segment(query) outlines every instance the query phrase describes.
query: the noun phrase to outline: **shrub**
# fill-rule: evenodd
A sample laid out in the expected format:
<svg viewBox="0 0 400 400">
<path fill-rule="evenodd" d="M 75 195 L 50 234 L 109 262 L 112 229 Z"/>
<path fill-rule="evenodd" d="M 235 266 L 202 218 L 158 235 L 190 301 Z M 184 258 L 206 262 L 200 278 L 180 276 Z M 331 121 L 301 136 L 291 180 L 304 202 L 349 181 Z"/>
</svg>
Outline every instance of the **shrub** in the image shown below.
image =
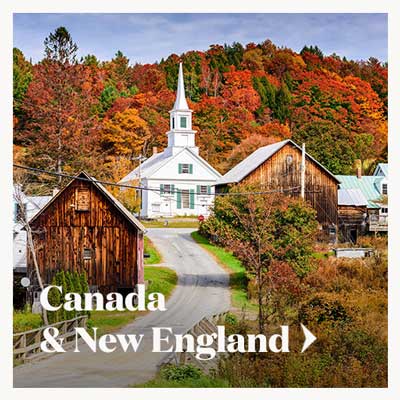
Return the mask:
<svg viewBox="0 0 400 400">
<path fill-rule="evenodd" d="M 188 379 L 200 379 L 203 375 L 200 369 L 193 366 L 189 364 L 185 365 L 167 365 L 161 368 L 160 373 L 162 378 L 168 381 L 182 381 Z"/>
</svg>

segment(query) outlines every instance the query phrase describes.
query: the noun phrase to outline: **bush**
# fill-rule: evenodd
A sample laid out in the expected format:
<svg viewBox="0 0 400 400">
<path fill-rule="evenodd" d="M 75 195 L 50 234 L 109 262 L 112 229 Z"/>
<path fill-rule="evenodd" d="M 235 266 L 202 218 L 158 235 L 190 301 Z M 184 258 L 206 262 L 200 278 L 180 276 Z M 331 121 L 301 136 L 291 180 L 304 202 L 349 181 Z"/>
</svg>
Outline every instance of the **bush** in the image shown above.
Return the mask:
<svg viewBox="0 0 400 400">
<path fill-rule="evenodd" d="M 200 379 L 203 375 L 200 369 L 199 369 L 189 364 L 187 365 L 167 365 L 161 368 L 160 373 L 162 378 L 168 381 L 182 381 L 188 379 Z"/>
</svg>

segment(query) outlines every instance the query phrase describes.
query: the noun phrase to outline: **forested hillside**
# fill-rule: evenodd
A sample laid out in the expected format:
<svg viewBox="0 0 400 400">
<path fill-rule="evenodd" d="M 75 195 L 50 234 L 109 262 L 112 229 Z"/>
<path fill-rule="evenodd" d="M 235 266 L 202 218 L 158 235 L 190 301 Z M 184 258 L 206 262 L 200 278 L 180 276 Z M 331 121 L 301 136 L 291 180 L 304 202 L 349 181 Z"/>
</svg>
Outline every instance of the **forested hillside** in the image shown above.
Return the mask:
<svg viewBox="0 0 400 400">
<path fill-rule="evenodd" d="M 194 110 L 193 126 L 198 132 L 196 139 L 203 157 L 222 173 L 226 171 L 258 147 L 276 141 L 291 137 L 298 142 L 306 141 L 309 152 L 314 155 L 334 173 L 353 173 L 355 159 L 361 159 L 366 172 L 378 161 L 387 159 L 387 65 L 374 58 L 364 61 L 351 61 L 336 55 L 325 55 L 316 46 L 304 47 L 300 54 L 286 48 L 279 48 L 268 40 L 261 43 L 222 45 L 211 44 L 207 51 L 191 51 L 180 55 L 172 54 L 156 63 L 142 65 L 130 60 L 118 50 L 111 61 L 98 60 L 94 54 L 77 59 L 78 46 L 65 28 L 59 28 L 44 40 L 44 59 L 33 65 L 20 50 L 14 48 L 14 124 L 15 162 L 54 171 L 74 173 L 84 169 L 99 178 L 117 180 L 135 165 L 133 158 L 141 153 L 150 156 L 154 145 L 160 150 L 166 146 L 169 123 L 169 110 L 173 107 L 179 62 L 183 62 L 186 91 L 190 107 Z"/>
</svg>

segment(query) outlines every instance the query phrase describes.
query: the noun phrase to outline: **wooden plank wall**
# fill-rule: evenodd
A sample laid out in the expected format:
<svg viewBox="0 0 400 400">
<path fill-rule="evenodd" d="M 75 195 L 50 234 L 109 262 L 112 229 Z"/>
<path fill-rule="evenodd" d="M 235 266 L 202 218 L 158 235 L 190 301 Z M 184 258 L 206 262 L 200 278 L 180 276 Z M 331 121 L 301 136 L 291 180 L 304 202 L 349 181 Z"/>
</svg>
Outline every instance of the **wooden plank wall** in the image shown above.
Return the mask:
<svg viewBox="0 0 400 400">
<path fill-rule="evenodd" d="M 296 147 L 288 143 L 245 178 L 242 183 L 250 183 L 261 184 L 261 188 L 283 190 L 296 187 L 296 189 L 289 193 L 294 196 L 300 196 L 300 192 L 301 176 L 300 172 L 301 164 L 301 151 Z M 336 180 L 310 158 L 306 157 L 306 170 L 305 197 L 317 212 L 317 218 L 320 224 L 326 226 L 334 224 L 337 226 L 338 222 L 337 201 L 337 190 L 338 184 Z M 290 167 L 286 161 L 287 156 L 293 156 L 293 161 Z"/>
<path fill-rule="evenodd" d="M 119 288 L 132 288 L 136 284 L 143 274 L 138 268 L 139 264 L 137 256 L 139 234 L 137 229 L 128 222 L 115 207 L 92 183 L 76 180 L 60 194 L 56 200 L 33 222 L 32 228 L 35 232 L 35 242 L 37 246 L 37 256 L 42 276 L 47 283 L 51 282 L 54 273 L 60 269 L 80 272 L 85 271 L 88 277 L 89 285 L 95 285 L 103 292 L 115 291 Z M 89 211 L 75 211 L 77 188 L 88 188 L 90 201 Z M 83 252 L 85 248 L 93 250 L 91 260 L 83 260 Z M 28 263 L 32 269 L 32 261 L 29 256 Z M 141 241 L 144 235 L 140 235 Z"/>
</svg>

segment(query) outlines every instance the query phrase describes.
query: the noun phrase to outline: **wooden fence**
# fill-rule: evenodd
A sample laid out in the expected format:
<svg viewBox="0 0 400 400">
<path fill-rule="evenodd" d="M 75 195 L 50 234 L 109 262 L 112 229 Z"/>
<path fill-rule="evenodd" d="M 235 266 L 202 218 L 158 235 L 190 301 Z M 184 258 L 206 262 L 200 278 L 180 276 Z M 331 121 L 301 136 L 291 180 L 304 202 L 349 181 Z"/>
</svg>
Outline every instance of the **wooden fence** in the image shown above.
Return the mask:
<svg viewBox="0 0 400 400">
<path fill-rule="evenodd" d="M 45 329 L 49 327 L 57 328 L 59 332 L 57 339 L 63 338 L 65 343 L 69 341 L 75 334 L 75 327 L 82 327 L 86 328 L 87 322 L 87 315 L 82 315 L 73 319 L 59 322 L 36 329 L 14 334 L 13 337 L 13 354 L 15 358 L 24 360 L 35 354 L 41 353 L 40 345 L 44 338 L 43 334 Z"/>
<path fill-rule="evenodd" d="M 182 364 L 191 364 L 199 368 L 203 371 L 207 373 L 218 367 L 219 357 L 219 352 L 213 359 L 207 360 L 198 360 L 193 353 L 185 351 L 181 353 L 173 353 L 162 362 L 159 366 L 167 364 L 173 364 L 177 365 Z M 213 315 L 210 317 L 206 317 L 198 322 L 190 329 L 185 333 L 192 335 L 196 341 L 197 337 L 202 334 L 211 334 L 217 332 L 217 323 L 226 316 L 227 312 Z M 212 346 L 216 351 L 217 348 L 217 343 L 214 342 Z"/>
</svg>

